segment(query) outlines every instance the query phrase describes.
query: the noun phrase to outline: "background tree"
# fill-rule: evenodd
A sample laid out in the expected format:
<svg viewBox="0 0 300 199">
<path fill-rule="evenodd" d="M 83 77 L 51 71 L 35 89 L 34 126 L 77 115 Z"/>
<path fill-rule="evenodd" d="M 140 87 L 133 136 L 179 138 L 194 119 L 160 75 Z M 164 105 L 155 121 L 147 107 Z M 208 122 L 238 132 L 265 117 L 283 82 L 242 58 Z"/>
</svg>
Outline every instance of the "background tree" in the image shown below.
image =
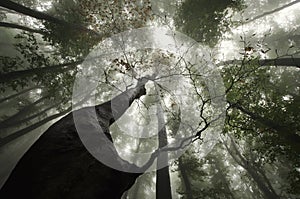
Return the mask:
<svg viewBox="0 0 300 199">
<path fill-rule="evenodd" d="M 277 0 L 272 2 L 262 1 L 260 5 L 255 1 L 217 1 L 189 0 L 171 3 L 147 1 L 105 1 L 100 3 L 96 1 L 9 1 L 5 0 L 0 2 L 1 6 L 0 15 L 0 39 L 1 45 L 0 64 L 1 117 L 0 150 L 0 161 L 4 163 L 0 171 L 1 180 L 4 180 L 17 161 L 34 141 L 44 132 L 51 122 L 67 114 L 72 110 L 71 103 L 72 90 L 75 77 L 84 66 L 83 62 L 93 47 L 106 38 L 120 32 L 149 25 L 163 24 L 172 30 L 176 29 L 210 47 L 213 64 L 220 69 L 226 89 L 227 106 L 225 127 L 219 143 L 210 154 L 202 158 L 206 141 L 194 142 L 192 146 L 175 164 L 169 166 L 170 180 L 165 181 L 171 189 L 173 198 L 293 198 L 299 198 L 299 106 L 299 43 L 297 39 L 299 34 L 299 16 L 296 1 L 285 2 Z M 100 86 L 95 92 L 99 104 L 130 88 L 138 78 L 143 76 L 156 67 L 166 76 L 157 76 L 153 82 L 160 86 L 161 98 L 165 120 L 166 139 L 173 140 L 177 131 L 185 138 L 190 134 L 178 131 L 179 123 L 202 124 L 191 135 L 198 135 L 213 132 L 206 126 L 205 119 L 209 119 L 209 100 L 203 73 L 199 73 L 194 65 L 184 61 L 183 57 L 166 52 L 148 49 L 134 52 L 125 52 L 104 63 L 98 63 L 98 67 L 104 70 L 99 76 Z M 113 145 L 120 157 L 141 166 L 142 158 L 126 156 L 126 152 L 151 152 L 148 158 L 154 160 L 158 146 L 158 136 L 138 139 L 122 134 L 124 126 L 118 127 L 115 122 L 110 128 Z M 147 113 L 155 103 L 152 84 L 147 83 L 147 95 L 131 105 L 127 111 L 133 115 L 136 123 L 144 125 L 151 122 Z M 155 172 L 138 177 L 137 184 L 122 197 L 130 198 L 151 198 L 156 196 Z M 184 110 L 176 101 L 176 94 L 169 88 L 178 84 L 188 86 L 184 88 L 191 100 L 187 101 Z M 181 118 L 180 114 L 193 109 L 203 110 L 203 114 Z M 120 118 L 125 124 L 132 125 L 133 118 Z M 114 192 L 120 196 L 129 186 L 124 189 L 114 188 Z M 150 125 L 146 131 L 156 130 L 156 125 Z M 124 179 L 132 185 L 134 180 L 128 176 Z M 72 183 L 81 183 L 71 175 Z M 159 68 L 161 63 L 169 67 Z M 117 182 L 111 174 L 112 183 Z M 59 191 L 66 193 L 68 189 Z M 53 147 L 54 151 L 61 149 Z"/>
</svg>

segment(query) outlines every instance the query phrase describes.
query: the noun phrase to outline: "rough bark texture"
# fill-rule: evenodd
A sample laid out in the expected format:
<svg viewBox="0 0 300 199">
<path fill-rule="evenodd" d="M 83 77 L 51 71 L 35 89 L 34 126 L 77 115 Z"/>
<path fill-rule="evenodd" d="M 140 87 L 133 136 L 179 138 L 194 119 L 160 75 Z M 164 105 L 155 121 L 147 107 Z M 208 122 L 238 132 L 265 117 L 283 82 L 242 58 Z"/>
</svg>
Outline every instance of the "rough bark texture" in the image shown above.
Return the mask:
<svg viewBox="0 0 300 199">
<path fill-rule="evenodd" d="M 109 198 L 107 199 L 121 198 L 122 194 L 132 186 L 137 178 L 140 174 L 122 172 L 111 168 L 103 164 L 94 158 L 86 149 L 79 138 L 74 122 L 72 112 L 64 117 L 50 127 L 26 153 L 20 160 L 0 192 L 0 199 L 21 198 L 55 199 L 68 198 L 77 199 L 78 198 L 90 199 Z M 97 111 L 99 123 L 103 129 L 109 129 L 109 125 L 113 122 L 113 115 L 117 120 L 127 109 L 123 102 L 131 104 L 133 101 L 146 93 L 144 86 L 145 82 L 141 82 L 135 88 L 127 90 L 110 101 L 97 106 L 84 108 L 76 111 L 87 116 L 91 112 Z M 92 129 L 93 122 L 89 121 L 89 117 L 83 117 L 81 121 L 89 127 L 87 129 Z M 120 103 L 113 107 L 110 106 L 113 100 Z M 108 140 L 107 147 L 113 146 L 112 142 Z M 135 166 L 123 161 L 123 165 Z M 100 147 L 106 147 L 106 145 Z"/>
</svg>

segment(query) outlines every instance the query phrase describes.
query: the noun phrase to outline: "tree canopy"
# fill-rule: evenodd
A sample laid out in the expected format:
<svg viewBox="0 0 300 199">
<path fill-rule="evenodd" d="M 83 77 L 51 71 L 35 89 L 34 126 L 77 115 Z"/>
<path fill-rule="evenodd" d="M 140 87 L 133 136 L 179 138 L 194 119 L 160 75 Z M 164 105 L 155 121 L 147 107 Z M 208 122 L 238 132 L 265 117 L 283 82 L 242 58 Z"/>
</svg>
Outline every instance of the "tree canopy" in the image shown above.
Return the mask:
<svg viewBox="0 0 300 199">
<path fill-rule="evenodd" d="M 288 198 L 295 199 L 300 197 L 300 91 L 299 0 L 278 1 L 206 0 L 161 1 L 139 0 L 108 1 L 92 0 L 84 1 L 70 0 L 0 0 L 0 7 L 0 107 L 0 174 L 0 198 L 26 197 L 31 198 L 133 198 L 183 199 L 204 198 L 264 198 L 271 199 Z"/>
</svg>

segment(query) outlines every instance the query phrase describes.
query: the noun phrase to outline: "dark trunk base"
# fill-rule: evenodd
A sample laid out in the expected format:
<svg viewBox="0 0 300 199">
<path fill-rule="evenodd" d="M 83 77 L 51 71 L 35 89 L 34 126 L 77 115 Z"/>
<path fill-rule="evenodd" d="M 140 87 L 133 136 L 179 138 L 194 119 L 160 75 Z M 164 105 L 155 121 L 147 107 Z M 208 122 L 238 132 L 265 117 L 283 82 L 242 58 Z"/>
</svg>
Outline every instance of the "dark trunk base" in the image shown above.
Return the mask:
<svg viewBox="0 0 300 199">
<path fill-rule="evenodd" d="M 0 199 L 24 198 L 33 199 L 59 199 L 63 198 L 82 199 L 97 199 L 102 198 L 113 199 L 121 198 L 122 194 L 132 186 L 137 178 L 140 174 L 128 173 L 122 172 L 108 167 L 95 159 L 86 149 L 79 138 L 74 124 L 72 112 L 50 127 L 26 153 L 19 162 L 0 192 Z"/>
</svg>

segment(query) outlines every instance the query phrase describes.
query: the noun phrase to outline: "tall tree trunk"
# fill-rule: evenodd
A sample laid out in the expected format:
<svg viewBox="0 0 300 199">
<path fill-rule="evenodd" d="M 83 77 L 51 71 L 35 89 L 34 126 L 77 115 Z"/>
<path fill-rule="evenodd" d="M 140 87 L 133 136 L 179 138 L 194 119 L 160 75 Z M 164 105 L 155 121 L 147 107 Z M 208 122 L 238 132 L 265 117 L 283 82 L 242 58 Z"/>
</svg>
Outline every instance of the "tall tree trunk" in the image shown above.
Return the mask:
<svg viewBox="0 0 300 199">
<path fill-rule="evenodd" d="M 131 199 L 131 198 L 133 199 L 138 198 L 139 190 L 141 185 L 142 179 L 143 176 L 140 176 L 136 181 L 133 187 L 131 188 L 133 189 L 128 190 L 126 196 L 127 198 L 129 194 L 129 197 Z M 140 139 L 139 142 L 139 143 L 136 150 L 135 149 L 135 153 L 139 153 L 141 146 L 142 143 Z M 138 157 L 136 155 L 133 159 L 133 162 L 137 162 L 136 161 Z"/>
<path fill-rule="evenodd" d="M 60 19 L 54 17 L 49 15 L 42 12 L 37 11 L 26 7 L 22 5 L 9 0 L 1 0 L 0 2 L 0 6 L 1 6 L 8 9 L 13 10 L 19 13 L 36 18 L 37 19 L 45 20 L 59 25 L 64 26 L 67 28 L 71 28 L 85 32 L 89 33 L 96 36 L 100 36 L 100 34 L 83 26 L 76 24 L 70 23 Z"/>
<path fill-rule="evenodd" d="M 242 112 L 243 113 L 249 116 L 255 121 L 267 127 L 272 129 L 282 138 L 288 142 L 285 143 L 289 144 L 292 149 L 299 153 L 300 153 L 300 137 L 296 132 L 295 134 L 295 129 L 292 129 L 288 126 L 284 126 L 267 118 L 261 116 L 250 111 L 246 109 L 241 105 L 237 103 L 233 103 L 229 102 L 229 105 L 230 103 L 231 107 L 236 108 Z"/>
<path fill-rule="evenodd" d="M 275 189 L 273 187 L 269 179 L 266 175 L 264 170 L 260 167 L 257 167 L 256 165 L 255 169 L 257 173 L 261 176 L 263 180 L 271 191 L 271 192 L 276 193 Z M 252 150 L 250 150 L 250 158 L 251 162 L 254 162 L 256 158 L 256 155 L 254 154 Z"/>
<path fill-rule="evenodd" d="M 233 194 L 228 181 L 226 177 L 222 171 L 222 166 L 224 169 L 224 165 L 219 158 L 214 158 L 212 162 L 211 163 L 212 166 L 215 171 L 217 171 L 218 177 L 221 179 L 219 179 L 222 183 L 224 186 L 226 197 L 227 199 L 228 197 L 226 196 L 228 196 L 232 199 L 234 199 L 235 198 Z"/>
<path fill-rule="evenodd" d="M 278 195 L 268 188 L 265 183 L 257 173 L 253 167 L 249 165 L 245 168 L 250 175 L 256 183 L 259 188 L 263 193 L 267 199 L 280 199 L 280 197 Z"/>
<path fill-rule="evenodd" d="M 300 2 L 300 0 L 296 0 L 294 1 L 289 3 L 273 10 L 269 11 L 257 16 L 250 19 L 244 22 L 243 24 L 247 24 L 256 20 L 267 16 L 275 13 L 280 11 L 284 9 L 292 6 Z"/>
<path fill-rule="evenodd" d="M 277 195 L 278 194 L 272 191 L 275 189 L 269 189 L 268 185 L 267 184 L 263 179 L 256 171 L 255 167 L 249 161 L 245 159 L 239 151 L 232 137 L 230 137 L 231 143 L 231 147 L 228 147 L 225 143 L 224 145 L 229 153 L 232 157 L 239 165 L 245 169 L 252 178 L 261 192 L 262 192 L 267 199 L 277 199 L 281 198 Z"/>
<path fill-rule="evenodd" d="M 74 61 L 67 63 L 60 64 L 51 66 L 47 66 L 43 67 L 30 69 L 26 70 L 22 70 L 10 72 L 8 73 L 0 74 L 0 83 L 3 83 L 15 80 L 16 79 L 30 77 L 36 75 L 44 75 L 48 73 L 53 73 L 64 72 L 75 68 L 75 67 L 83 62 L 83 60 L 77 60 L 79 61 Z"/>
<path fill-rule="evenodd" d="M 0 128 L 6 128 L 14 124 L 14 122 L 19 120 L 20 119 L 24 118 L 27 114 L 29 114 L 36 105 L 42 103 L 40 102 L 44 102 L 49 96 L 44 96 L 32 103 L 23 108 L 19 111 L 13 115 L 6 119 L 0 122 Z"/>
<path fill-rule="evenodd" d="M 179 168 L 182 178 L 185 190 L 185 192 L 184 192 L 186 195 L 187 199 L 193 199 L 192 194 L 192 190 L 190 181 L 186 169 L 183 162 L 182 158 L 181 156 L 178 160 L 178 164 Z"/>
<path fill-rule="evenodd" d="M 267 59 L 253 60 L 249 60 L 252 62 L 257 64 L 261 66 L 288 66 L 293 67 L 300 68 L 300 58 L 276 58 L 274 59 Z M 239 65 L 246 63 L 247 63 L 247 61 L 241 60 L 229 60 L 227 61 L 221 62 L 216 65 L 221 66 L 230 64 Z"/>
<path fill-rule="evenodd" d="M 57 102 L 59 103 L 55 103 L 55 104 L 48 107 L 42 110 L 37 113 L 23 119 L 16 121 L 12 122 L 14 123 L 9 124 L 5 127 L 3 128 L 10 128 L 8 127 L 18 126 L 28 122 L 42 115 L 47 113 L 47 111 L 48 111 L 55 108 L 63 102 Z"/>
<path fill-rule="evenodd" d="M 92 131 L 99 133 L 99 128 L 95 127 L 95 121 L 100 125 L 104 132 L 118 118 L 124 113 L 134 100 L 145 94 L 146 90 L 144 86 L 146 82 L 142 79 L 135 88 L 130 89 L 117 96 L 111 100 L 100 105 L 80 109 L 67 115 L 51 126 L 25 154 L 20 160 L 0 192 L 0 198 L 18 198 L 21 194 L 23 198 L 29 198 L 33 199 L 38 198 L 48 199 L 59 198 L 70 198 L 74 199 L 85 198 L 93 199 L 104 198 L 117 199 L 121 198 L 122 194 L 132 186 L 137 178 L 140 174 L 136 173 L 128 173 L 110 168 L 96 159 L 88 151 L 82 143 L 77 132 L 74 121 L 74 114 L 79 114 L 80 118 L 79 123 L 85 126 L 87 135 Z M 110 149 L 114 144 L 106 139 L 102 143 L 100 152 L 117 161 L 122 165 L 129 167 L 138 168 L 137 167 L 123 160 L 118 156 L 117 157 L 110 153 Z M 94 116 L 95 109 L 97 116 Z"/>
<path fill-rule="evenodd" d="M 169 167 L 167 166 L 156 171 L 156 198 L 159 199 L 171 199 L 172 197 L 171 186 L 170 184 Z M 161 148 L 165 147 L 168 143 L 167 139 L 167 135 L 165 126 L 165 122 L 161 105 L 159 104 L 157 108 L 158 128 L 159 129 L 158 136 L 159 148 Z M 157 165 L 158 169 L 161 165 L 168 165 L 168 156 L 167 152 L 165 153 L 161 153 L 157 158 Z"/>
<path fill-rule="evenodd" d="M 11 95 L 0 99 L 0 103 L 2 103 L 6 101 L 8 101 L 17 97 L 30 91 L 41 87 L 37 86 L 34 86 L 23 90 L 22 90 L 19 92 L 15 94 L 13 94 Z"/>
<path fill-rule="evenodd" d="M 33 33 L 39 33 L 37 34 L 47 35 L 48 33 L 42 30 L 38 30 L 26 27 L 21 25 L 15 24 L 4 22 L 0 22 L 0 27 L 4 27 L 13 29 L 17 29 Z"/>
<path fill-rule="evenodd" d="M 14 132 L 7 136 L 1 139 L 0 140 L 0 147 L 1 147 L 22 136 L 36 129 L 49 122 L 66 114 L 72 110 L 72 107 L 70 107 L 64 111 L 61 112 L 50 116 L 29 126 L 15 132 Z"/>
</svg>

